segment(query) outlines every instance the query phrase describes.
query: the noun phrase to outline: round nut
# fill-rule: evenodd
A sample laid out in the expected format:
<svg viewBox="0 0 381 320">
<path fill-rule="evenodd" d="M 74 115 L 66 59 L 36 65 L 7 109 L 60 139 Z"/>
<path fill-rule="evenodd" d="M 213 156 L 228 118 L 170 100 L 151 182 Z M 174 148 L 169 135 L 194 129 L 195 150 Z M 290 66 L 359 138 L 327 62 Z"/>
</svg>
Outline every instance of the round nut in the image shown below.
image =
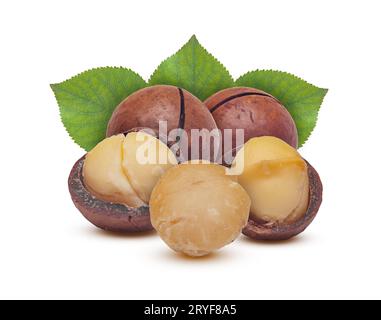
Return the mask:
<svg viewBox="0 0 381 320">
<path fill-rule="evenodd" d="M 221 90 L 210 97 L 204 102 L 212 114 L 219 129 L 233 129 L 233 137 L 231 149 L 223 146 L 222 154 L 226 154 L 240 147 L 236 142 L 236 134 L 235 129 L 244 129 L 244 139 L 243 143 L 254 137 L 267 136 L 274 136 L 279 138 L 286 142 L 294 148 L 298 147 L 298 137 L 296 125 L 292 117 L 288 111 L 276 98 L 265 92 L 257 89 L 245 87 L 235 87 Z"/>
<path fill-rule="evenodd" d="M 186 90 L 174 86 L 166 85 L 157 85 L 141 89 L 129 96 L 117 106 L 112 115 L 107 128 L 107 136 L 110 136 L 128 131 L 135 127 L 147 127 L 159 132 L 159 121 L 166 121 L 167 131 L 169 133 L 175 129 L 182 129 L 186 131 L 188 139 L 184 144 L 180 144 L 180 154 L 186 154 L 186 157 L 178 155 L 180 159 L 198 159 L 204 154 L 208 154 L 210 150 L 210 145 L 199 144 L 198 151 L 200 155 L 192 154 L 191 146 L 196 139 L 192 140 L 191 129 L 206 129 L 210 131 L 217 128 L 216 124 L 211 114 L 208 109 L 201 101 Z M 178 140 L 172 139 L 175 141 L 169 142 L 170 148 Z M 212 149 L 212 157 L 214 152 Z M 218 140 L 218 147 L 220 142 Z M 197 144 L 199 139 L 197 138 Z"/>
<path fill-rule="evenodd" d="M 192 163 L 186 162 L 170 169 L 163 175 L 153 190 L 150 202 L 152 224 L 166 244 L 174 250 L 192 256 L 203 256 L 230 243 L 240 234 L 242 229 L 247 224 L 250 206 L 250 199 L 246 192 L 237 182 L 235 177 L 226 175 L 226 168 L 216 164 L 206 163 Z"/>
</svg>

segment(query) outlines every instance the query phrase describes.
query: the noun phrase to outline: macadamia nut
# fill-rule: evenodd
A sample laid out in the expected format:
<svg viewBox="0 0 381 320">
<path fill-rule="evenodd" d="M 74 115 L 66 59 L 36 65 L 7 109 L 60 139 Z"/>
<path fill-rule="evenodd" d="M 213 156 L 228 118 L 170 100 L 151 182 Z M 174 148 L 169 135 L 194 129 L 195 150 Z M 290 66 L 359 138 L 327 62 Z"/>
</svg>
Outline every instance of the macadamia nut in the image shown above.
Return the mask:
<svg viewBox="0 0 381 320">
<path fill-rule="evenodd" d="M 139 196 L 145 203 L 149 202 L 150 197 L 152 190 L 160 177 L 164 174 L 164 172 L 177 163 L 176 157 L 164 143 L 152 136 L 141 132 L 132 132 L 127 135 L 123 142 L 123 146 L 122 157 L 123 155 L 122 165 L 124 172 L 132 186 Z"/>
<path fill-rule="evenodd" d="M 220 143 L 219 136 L 216 150 L 215 148 L 207 143 L 200 140 L 198 136 L 193 137 L 191 133 L 192 129 L 205 130 L 212 131 L 217 129 L 215 121 L 208 109 L 199 99 L 184 89 L 169 85 L 155 85 L 138 90 L 129 96 L 118 105 L 114 111 L 109 121 L 106 134 L 108 136 L 126 132 L 137 127 L 146 127 L 162 134 L 168 134 L 169 140 L 168 142 L 177 145 L 180 159 L 198 159 L 201 157 L 210 160 L 209 154 L 217 153 Z M 187 134 L 178 136 L 178 138 L 183 137 L 188 137 L 177 144 L 175 137 L 170 133 L 179 133 L 178 129 L 184 130 Z M 161 129 L 160 121 L 164 127 Z"/>
<path fill-rule="evenodd" d="M 239 168 L 243 168 L 243 172 L 238 175 L 238 181 L 247 192 L 251 199 L 250 217 L 264 222 L 271 222 L 290 223 L 295 221 L 305 214 L 309 203 L 309 182 L 306 162 L 302 159 L 296 150 L 283 141 L 275 137 L 263 136 L 265 137 L 254 138 L 248 141 L 238 153 L 232 164 L 232 173 Z"/>
<path fill-rule="evenodd" d="M 291 115 L 288 111 L 276 98 L 265 92 L 254 88 L 242 87 L 235 87 L 222 90 L 214 94 L 204 102 L 212 114 L 219 129 L 232 129 L 233 140 L 231 145 L 223 143 L 223 154 L 227 153 L 230 151 L 235 152 L 235 149 L 241 147 L 242 144 L 254 137 L 267 136 L 274 136 L 279 138 L 296 148 L 298 145 L 298 135 L 295 123 Z M 244 129 L 244 137 L 243 141 L 236 141 L 236 129 Z"/>
<path fill-rule="evenodd" d="M 246 224 L 248 219 L 250 206 L 250 199 L 246 192 L 237 182 L 235 177 L 226 175 L 226 168 L 216 164 L 196 162 L 187 162 L 170 169 L 163 175 L 153 190 L 150 201 L 151 221 L 160 236 L 173 250 L 192 256 L 200 256 L 205 255 L 230 243 L 240 234 L 241 230 Z"/>
<path fill-rule="evenodd" d="M 148 203 L 151 192 L 158 179 L 169 168 L 177 163 L 174 155 L 166 145 L 159 140 L 152 136 L 142 132 L 132 132 L 125 136 L 121 134 L 107 138 L 101 142 L 92 150 L 86 156 L 83 168 L 83 178 L 85 186 L 96 198 L 114 203 L 117 203 L 132 207 L 139 207 Z"/>
</svg>

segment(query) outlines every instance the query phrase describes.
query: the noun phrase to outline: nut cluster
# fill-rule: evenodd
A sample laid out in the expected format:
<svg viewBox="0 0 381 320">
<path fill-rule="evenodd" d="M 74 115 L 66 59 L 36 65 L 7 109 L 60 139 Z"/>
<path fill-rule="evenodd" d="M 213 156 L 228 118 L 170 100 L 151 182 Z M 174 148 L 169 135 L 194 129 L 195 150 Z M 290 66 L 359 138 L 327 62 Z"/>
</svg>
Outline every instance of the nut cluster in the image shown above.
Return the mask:
<svg viewBox="0 0 381 320">
<path fill-rule="evenodd" d="M 312 222 L 318 211 L 322 198 L 322 185 L 318 174 L 312 166 L 300 156 L 296 149 L 298 141 L 295 123 L 285 107 L 275 98 L 265 92 L 251 88 L 229 88 L 216 93 L 203 103 L 186 90 L 172 86 L 160 85 L 139 90 L 128 97 L 117 106 L 108 124 L 106 138 L 75 164 L 69 177 L 69 188 L 74 204 L 87 219 L 95 225 L 106 230 L 127 232 L 146 231 L 154 228 L 166 244 L 174 250 L 192 256 L 202 256 L 221 248 L 235 240 L 241 232 L 251 238 L 261 240 L 285 240 L 299 234 Z M 207 130 L 230 129 L 233 133 L 233 144 L 225 145 L 221 134 L 217 144 L 209 145 L 191 138 L 181 146 L 179 139 L 169 142 L 158 134 L 160 121 L 166 121 L 168 131 L 181 129 L 188 134 L 193 129 Z M 231 163 L 223 162 L 224 166 L 198 157 L 194 158 L 189 151 L 195 142 L 200 149 L 200 156 L 207 147 L 210 155 L 219 150 L 222 154 L 229 152 L 235 157 Z M 241 129 L 245 132 L 242 144 L 237 144 L 234 135 L 235 129 Z M 178 157 L 186 149 L 188 157 Z M 139 128 L 151 129 L 142 133 Z"/>
</svg>

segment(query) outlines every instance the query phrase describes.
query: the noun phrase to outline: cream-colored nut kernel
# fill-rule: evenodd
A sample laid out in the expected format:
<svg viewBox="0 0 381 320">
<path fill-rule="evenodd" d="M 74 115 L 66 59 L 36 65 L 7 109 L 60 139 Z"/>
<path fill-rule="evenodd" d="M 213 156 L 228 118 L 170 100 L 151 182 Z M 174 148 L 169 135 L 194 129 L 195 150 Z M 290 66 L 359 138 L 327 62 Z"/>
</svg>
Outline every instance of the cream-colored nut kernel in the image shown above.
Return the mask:
<svg viewBox="0 0 381 320">
<path fill-rule="evenodd" d="M 251 166 L 264 160 L 275 160 L 293 158 L 300 158 L 300 156 L 296 149 L 295 149 L 282 140 L 278 138 L 270 136 L 263 136 L 259 137 L 253 138 L 246 142 L 242 148 L 237 153 L 235 158 L 232 163 L 231 170 L 231 174 L 241 174 L 240 168 L 244 168 L 246 170 L 251 167 Z"/>
<path fill-rule="evenodd" d="M 308 206 L 309 196 L 309 183 L 306 163 L 300 156 L 297 151 L 286 143 L 279 139 L 274 137 L 261 137 L 250 139 L 238 153 L 233 163 L 232 169 L 237 165 L 237 161 L 243 161 L 243 171 L 238 177 L 239 182 L 247 192 L 251 199 L 251 206 L 250 213 L 251 217 L 267 222 L 291 222 L 295 221 L 305 214 Z"/>
<path fill-rule="evenodd" d="M 248 220 L 250 205 L 250 198 L 242 187 L 236 182 L 236 178 L 225 174 L 225 168 L 216 164 L 204 164 L 184 163 L 168 170 L 161 178 L 152 192 L 150 203 L 151 222 L 162 239 L 174 250 L 192 256 L 200 256 L 205 255 L 230 243 L 238 236 Z"/>
<path fill-rule="evenodd" d="M 160 177 L 164 174 L 164 172 L 177 163 L 176 157 L 168 147 L 161 141 L 150 135 L 143 132 L 131 132 L 125 137 L 123 144 L 123 168 L 132 186 L 142 200 L 148 204 L 152 190 Z"/>
<path fill-rule="evenodd" d="M 120 135 L 113 136 L 102 141 L 89 152 L 87 154 L 84 162 L 83 171 L 84 184 L 89 191 L 97 198 L 105 201 L 122 204 L 133 207 L 138 207 L 145 204 L 138 196 L 132 187 L 123 171 L 122 164 L 122 144 L 125 138 L 123 134 L 118 134 Z"/>
<path fill-rule="evenodd" d="M 242 175 L 239 179 L 240 183 L 250 196 L 252 201 L 251 211 L 254 216 L 264 221 L 294 221 L 305 214 L 308 204 L 308 177 L 306 173 L 307 167 L 305 162 L 301 159 L 287 159 L 285 160 L 265 160 L 253 166 Z"/>
<path fill-rule="evenodd" d="M 139 207 L 148 204 L 150 194 L 153 186 L 164 172 L 172 165 L 167 163 L 159 164 L 154 161 L 148 165 L 144 164 L 140 165 L 136 155 L 141 151 L 142 143 L 149 141 L 147 145 L 142 147 L 149 155 L 158 153 L 167 155 L 171 160 L 176 159 L 168 147 L 154 137 L 144 133 L 142 133 L 144 140 L 136 139 L 137 133 L 133 132 L 125 136 L 121 134 L 107 138 L 102 141 L 87 154 L 84 162 L 83 173 L 84 184 L 89 191 L 97 198 L 105 201 L 122 204 L 132 207 Z M 130 181 L 131 176 L 134 180 Z"/>
</svg>

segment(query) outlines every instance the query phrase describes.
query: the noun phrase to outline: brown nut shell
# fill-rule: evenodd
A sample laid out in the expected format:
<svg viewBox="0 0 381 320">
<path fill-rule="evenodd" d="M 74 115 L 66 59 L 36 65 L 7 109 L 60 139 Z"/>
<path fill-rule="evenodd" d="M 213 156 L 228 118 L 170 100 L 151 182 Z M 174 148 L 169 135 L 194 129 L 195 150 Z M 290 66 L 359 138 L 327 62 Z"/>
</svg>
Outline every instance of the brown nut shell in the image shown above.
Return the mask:
<svg viewBox="0 0 381 320">
<path fill-rule="evenodd" d="M 233 129 L 233 137 L 232 150 L 240 146 L 236 144 L 235 129 L 244 129 L 244 143 L 254 137 L 267 136 L 274 136 L 281 139 L 296 149 L 298 145 L 298 135 L 296 126 L 292 117 L 286 108 L 273 96 L 263 91 L 254 88 L 244 87 L 234 87 L 219 91 L 210 97 L 204 102 L 212 114 L 219 129 Z M 231 151 L 224 147 L 223 154 Z"/>
<path fill-rule="evenodd" d="M 301 233 L 309 226 L 316 216 L 322 201 L 322 195 L 323 187 L 319 175 L 315 169 L 306 161 L 308 167 L 309 185 L 309 204 L 305 215 L 300 219 L 290 224 L 284 223 L 264 223 L 250 217 L 248 223 L 242 231 L 243 234 L 255 240 L 271 240 L 276 241 L 289 239 Z"/>
<path fill-rule="evenodd" d="M 107 137 L 128 131 L 135 127 L 144 127 L 152 129 L 159 133 L 159 121 L 166 121 L 167 129 L 168 133 L 173 130 L 179 128 L 185 130 L 190 138 L 191 129 L 206 129 L 210 131 L 217 128 L 214 118 L 205 105 L 196 97 L 184 89 L 169 85 L 156 85 L 138 90 L 129 96 L 116 107 L 109 121 L 106 134 Z M 192 142 L 189 138 L 187 146 L 188 150 L 187 160 L 192 158 L 199 159 L 191 156 L 191 146 Z M 200 144 L 200 152 L 202 152 L 202 147 Z"/>
<path fill-rule="evenodd" d="M 81 157 L 74 165 L 68 179 L 68 185 L 70 194 L 74 204 L 86 219 L 99 228 L 110 231 L 123 232 L 135 232 L 148 231 L 153 229 L 150 219 L 149 208 L 148 206 L 142 206 L 138 208 L 126 207 L 128 206 L 103 201 L 96 198 L 87 190 L 83 182 L 82 175 L 82 170 L 85 157 Z"/>
</svg>

